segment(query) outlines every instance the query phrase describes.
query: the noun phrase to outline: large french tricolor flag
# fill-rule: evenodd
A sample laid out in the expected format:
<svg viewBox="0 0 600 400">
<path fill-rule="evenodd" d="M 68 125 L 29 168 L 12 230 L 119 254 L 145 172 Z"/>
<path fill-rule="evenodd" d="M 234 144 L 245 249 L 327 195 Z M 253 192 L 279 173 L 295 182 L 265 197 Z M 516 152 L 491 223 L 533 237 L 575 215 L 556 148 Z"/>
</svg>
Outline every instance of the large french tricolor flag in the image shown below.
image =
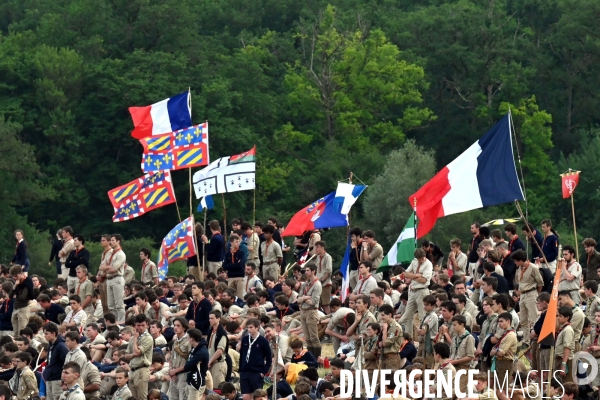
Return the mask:
<svg viewBox="0 0 600 400">
<path fill-rule="evenodd" d="M 140 107 L 131 107 L 129 108 L 135 129 L 132 132 L 132 136 L 139 140 L 150 136 L 163 134 L 187 128 L 192 126 L 191 117 L 191 111 L 190 92 L 188 91 L 148 106 Z"/>
<path fill-rule="evenodd" d="M 485 135 L 439 172 L 417 192 L 408 198 L 412 208 L 415 204 L 419 223 L 417 231 L 418 238 L 425 236 L 433 227 L 438 218 L 479 208 L 520 200 L 524 198 L 518 178 L 514 160 L 511 138 L 510 123 L 510 115 L 508 114 L 492 127 Z"/>
</svg>

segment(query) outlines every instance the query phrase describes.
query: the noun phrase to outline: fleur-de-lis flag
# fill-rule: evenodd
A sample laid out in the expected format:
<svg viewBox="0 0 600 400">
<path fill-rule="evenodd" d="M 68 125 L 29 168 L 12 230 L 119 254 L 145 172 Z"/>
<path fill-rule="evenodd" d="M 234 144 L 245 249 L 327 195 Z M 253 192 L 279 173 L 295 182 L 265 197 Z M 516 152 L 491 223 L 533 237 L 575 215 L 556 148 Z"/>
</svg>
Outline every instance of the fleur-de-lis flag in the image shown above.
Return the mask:
<svg viewBox="0 0 600 400">
<path fill-rule="evenodd" d="M 196 255 L 196 251 L 193 233 L 194 225 L 194 218 L 191 216 L 175 226 L 163 240 L 160 249 L 157 264 L 160 280 L 165 279 L 168 273 L 168 264 L 172 262 L 190 257 Z"/>
</svg>

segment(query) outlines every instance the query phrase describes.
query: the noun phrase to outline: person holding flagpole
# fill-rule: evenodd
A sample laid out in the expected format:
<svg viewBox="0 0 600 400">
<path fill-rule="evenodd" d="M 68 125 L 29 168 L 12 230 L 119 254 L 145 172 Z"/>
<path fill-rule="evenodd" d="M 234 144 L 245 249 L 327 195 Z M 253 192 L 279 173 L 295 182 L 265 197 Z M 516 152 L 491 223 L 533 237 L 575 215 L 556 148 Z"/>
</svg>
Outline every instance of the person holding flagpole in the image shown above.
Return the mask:
<svg viewBox="0 0 600 400">
<path fill-rule="evenodd" d="M 405 272 L 405 278 L 411 280 L 409 288 L 409 298 L 404 312 L 399 322 L 405 332 L 413 333 L 413 319 L 416 310 L 420 320 L 425 316 L 424 303 L 423 299 L 428 294 L 427 292 L 433 273 L 433 265 L 426 257 L 425 249 L 419 248 L 414 251 L 415 258 Z"/>
</svg>

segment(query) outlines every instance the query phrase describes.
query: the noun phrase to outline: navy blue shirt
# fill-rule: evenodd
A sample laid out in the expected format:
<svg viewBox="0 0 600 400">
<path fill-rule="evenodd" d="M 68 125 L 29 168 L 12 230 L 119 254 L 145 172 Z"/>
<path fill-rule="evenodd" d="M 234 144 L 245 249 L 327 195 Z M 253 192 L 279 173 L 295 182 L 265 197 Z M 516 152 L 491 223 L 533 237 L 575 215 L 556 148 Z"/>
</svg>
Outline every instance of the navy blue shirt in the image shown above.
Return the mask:
<svg viewBox="0 0 600 400">
<path fill-rule="evenodd" d="M 518 250 L 526 250 L 524 245 L 520 238 L 516 234 L 515 236 L 509 243 L 509 251 L 512 253 Z"/>
<path fill-rule="evenodd" d="M 212 306 L 209 300 L 204 297 L 198 304 L 196 300 L 189 304 L 185 318 L 189 321 L 194 320 L 195 322 L 195 327 L 201 331 L 203 335 L 208 335 L 210 330 L 209 319 L 209 314 L 212 309 Z"/>
<path fill-rule="evenodd" d="M 243 251 L 240 249 L 233 253 L 230 251 L 226 252 L 222 267 L 227 273 L 229 278 L 244 278 L 245 274 L 246 256 Z"/>
<path fill-rule="evenodd" d="M 65 344 L 65 341 L 61 335 L 58 335 L 57 339 L 49 345 L 48 354 L 48 363 L 46 367 L 43 372 L 43 377 L 46 382 L 51 381 L 57 381 L 61 379 L 62 371 L 64 363 L 68 350 Z"/>
<path fill-rule="evenodd" d="M 477 254 L 477 250 L 479 247 L 480 242 L 481 244 L 481 239 L 478 235 L 477 237 L 472 238 L 470 251 L 468 255 L 468 262 L 471 263 L 478 263 L 479 261 L 479 255 Z"/>
<path fill-rule="evenodd" d="M 558 256 L 558 237 L 553 234 L 545 237 L 542 241 L 542 250 L 548 262 L 552 262 L 556 260 Z"/>
<path fill-rule="evenodd" d="M 267 339 L 259 335 L 254 341 L 249 334 L 241 338 L 240 364 L 239 371 L 242 372 L 255 372 L 265 374 L 270 370 L 272 361 L 272 355 L 269 343 L 268 343 Z M 250 353 L 247 362 L 246 358 L 249 351 L 250 351 Z M 252 341 L 252 348 L 249 350 L 250 347 L 250 341 Z"/>
<path fill-rule="evenodd" d="M 219 233 L 215 233 L 211 238 L 209 242 L 205 247 L 207 261 L 214 262 L 219 262 L 223 261 L 225 245 L 223 236 Z"/>
<path fill-rule="evenodd" d="M 508 283 L 509 290 L 515 290 L 514 284 L 517 267 L 513 259 L 509 255 L 503 259 L 502 264 L 502 268 L 504 273 L 504 277 L 505 277 Z"/>
<path fill-rule="evenodd" d="M 50 307 L 44 311 L 46 321 L 50 321 L 60 325 L 58 318 L 59 314 L 65 314 L 65 310 L 59 304 L 53 303 L 52 303 Z"/>
<path fill-rule="evenodd" d="M 535 258 L 541 257 L 540 251 L 531 238 L 528 238 L 529 241 L 531 245 L 532 251 L 532 257 L 531 261 L 535 262 Z M 539 231 L 535 230 L 535 240 L 539 245 L 541 249 L 542 246 L 543 238 Z"/>
</svg>

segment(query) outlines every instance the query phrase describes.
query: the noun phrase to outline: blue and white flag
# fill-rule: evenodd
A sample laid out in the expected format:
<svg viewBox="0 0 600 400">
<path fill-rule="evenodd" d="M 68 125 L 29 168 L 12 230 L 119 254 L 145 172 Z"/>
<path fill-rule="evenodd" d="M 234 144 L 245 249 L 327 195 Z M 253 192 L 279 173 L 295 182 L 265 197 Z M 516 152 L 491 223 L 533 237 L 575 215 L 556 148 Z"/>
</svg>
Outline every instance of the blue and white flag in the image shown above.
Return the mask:
<svg viewBox="0 0 600 400">
<path fill-rule="evenodd" d="M 205 209 L 212 210 L 214 206 L 214 202 L 211 194 L 202 198 L 197 210 L 199 212 L 203 211 Z"/>
<path fill-rule="evenodd" d="M 349 289 L 350 291 L 349 284 L 350 274 L 349 265 L 351 249 L 351 244 L 352 240 L 350 236 L 348 239 L 347 246 L 340 268 L 340 272 L 343 277 L 341 293 L 341 299 L 343 303 L 349 294 Z"/>
<path fill-rule="evenodd" d="M 367 187 L 364 185 L 355 185 L 347 183 L 338 182 L 338 186 L 335 194 L 334 205 L 334 210 L 342 214 L 348 214 L 352 206 L 357 200 L 358 198 Z"/>
</svg>

